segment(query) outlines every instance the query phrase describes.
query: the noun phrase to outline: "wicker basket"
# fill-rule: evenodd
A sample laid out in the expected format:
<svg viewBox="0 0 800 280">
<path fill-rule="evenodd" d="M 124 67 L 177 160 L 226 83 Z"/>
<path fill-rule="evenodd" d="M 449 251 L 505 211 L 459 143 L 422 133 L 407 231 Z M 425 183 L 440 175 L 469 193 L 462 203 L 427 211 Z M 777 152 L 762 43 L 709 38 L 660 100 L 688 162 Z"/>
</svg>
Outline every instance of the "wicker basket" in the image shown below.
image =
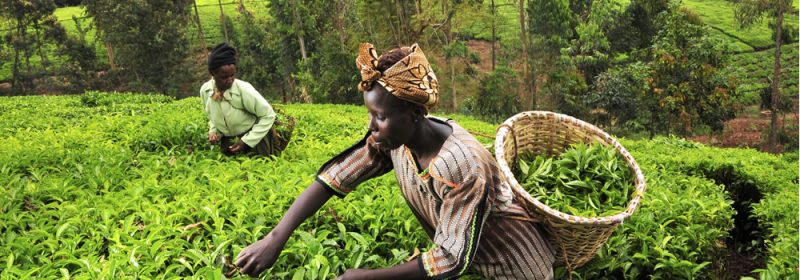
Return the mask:
<svg viewBox="0 0 800 280">
<path fill-rule="evenodd" d="M 500 169 L 509 180 L 515 193 L 525 199 L 530 212 L 543 221 L 549 236 L 556 246 L 558 261 L 564 264 L 568 270 L 573 270 L 591 260 L 596 252 L 609 237 L 615 228 L 635 211 L 645 191 L 645 179 L 636 162 L 623 146 L 605 132 L 594 126 L 578 119 L 566 115 L 542 111 L 529 111 L 520 113 L 508 119 L 499 127 L 495 140 L 495 153 Z M 577 142 L 590 143 L 598 142 L 606 146 L 613 146 L 622 157 L 634 175 L 635 189 L 625 211 L 612 216 L 591 218 L 570 215 L 551 208 L 531 196 L 519 183 L 512 172 L 512 168 L 516 168 L 518 154 L 525 153 L 544 154 L 550 156 L 558 155 L 572 144 Z"/>
</svg>

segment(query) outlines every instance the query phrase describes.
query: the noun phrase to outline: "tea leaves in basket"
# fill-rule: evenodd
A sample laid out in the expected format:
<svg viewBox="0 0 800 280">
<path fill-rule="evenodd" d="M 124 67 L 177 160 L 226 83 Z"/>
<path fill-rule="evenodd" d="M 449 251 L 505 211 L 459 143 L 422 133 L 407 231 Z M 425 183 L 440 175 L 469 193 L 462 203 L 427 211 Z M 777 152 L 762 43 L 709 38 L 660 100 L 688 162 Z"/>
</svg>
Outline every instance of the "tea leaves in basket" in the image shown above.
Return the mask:
<svg viewBox="0 0 800 280">
<path fill-rule="evenodd" d="M 517 176 L 521 185 L 536 199 L 554 209 L 572 215 L 587 217 L 597 217 L 613 215 L 623 211 L 630 198 L 633 180 L 630 170 L 614 149 L 597 144 L 588 145 L 580 143 L 574 145 L 556 157 L 549 158 L 542 155 L 524 154 L 520 157 Z"/>
</svg>

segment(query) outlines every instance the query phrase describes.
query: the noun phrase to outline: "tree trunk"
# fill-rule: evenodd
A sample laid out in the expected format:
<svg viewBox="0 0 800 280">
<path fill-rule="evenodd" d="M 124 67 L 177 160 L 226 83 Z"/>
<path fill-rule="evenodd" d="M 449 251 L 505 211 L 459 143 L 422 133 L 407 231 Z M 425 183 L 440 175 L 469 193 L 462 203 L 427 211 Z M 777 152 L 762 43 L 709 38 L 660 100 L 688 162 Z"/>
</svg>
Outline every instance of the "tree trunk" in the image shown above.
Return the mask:
<svg viewBox="0 0 800 280">
<path fill-rule="evenodd" d="M 50 63 L 47 57 L 43 51 L 42 46 L 43 44 L 41 40 L 41 34 L 40 27 L 37 19 L 35 22 L 34 20 L 34 27 L 36 34 L 36 41 L 38 53 L 41 59 L 41 65 L 45 72 L 47 72 L 47 67 Z"/>
<path fill-rule="evenodd" d="M 768 151 L 775 153 L 779 153 L 777 139 L 777 132 L 778 128 L 777 125 L 778 105 L 780 98 L 780 88 L 781 56 L 781 48 L 782 42 L 781 38 L 783 17 L 784 12 L 783 1 L 778 1 L 777 15 L 776 16 L 775 53 L 772 84 L 771 83 L 772 92 L 770 109 L 771 113 L 770 130 L 768 140 Z"/>
<path fill-rule="evenodd" d="M 199 16 L 198 8 L 197 7 L 196 0 L 193 0 L 193 3 L 195 15 L 195 21 L 197 25 L 198 29 L 198 37 L 200 40 L 201 46 L 204 53 L 208 52 L 207 51 L 207 46 L 201 22 Z"/>
<path fill-rule="evenodd" d="M 115 61 L 114 56 L 114 51 L 112 45 L 109 43 L 107 43 L 105 44 L 107 53 L 109 66 L 111 67 L 111 70 L 115 70 L 118 68 L 117 67 L 114 61 Z"/>
<path fill-rule="evenodd" d="M 456 64 L 451 62 L 453 61 L 448 60 L 449 65 L 450 63 L 451 80 L 452 96 L 453 112 L 458 112 L 457 94 L 455 69 L 454 64 Z"/>
<path fill-rule="evenodd" d="M 345 20 L 345 14 L 347 10 L 347 5 L 346 0 L 337 0 L 335 5 L 337 10 L 335 22 L 339 37 L 340 44 L 340 48 L 342 52 L 346 52 L 347 48 L 346 43 L 347 39 L 347 35 L 345 25 L 346 25 Z"/>
<path fill-rule="evenodd" d="M 16 88 L 19 86 L 20 64 L 21 63 L 20 58 L 20 52 L 19 48 L 14 48 L 14 61 L 12 69 L 12 88 Z M 20 19 L 18 19 L 18 23 L 17 32 L 21 31 L 21 25 Z"/>
<path fill-rule="evenodd" d="M 305 63 L 307 59 L 307 55 L 303 33 L 302 22 L 297 11 L 297 7 L 292 7 L 292 10 L 294 22 L 294 30 L 296 34 L 298 41 L 301 53 L 302 59 Z M 309 94 L 305 85 L 301 83 L 300 90 L 301 88 L 301 100 L 305 103 L 311 103 L 311 98 Z M 309 67 L 304 63 L 303 67 Z"/>
<path fill-rule="evenodd" d="M 27 32 L 26 24 L 23 19 L 21 19 L 17 22 L 20 22 L 20 31 L 19 33 L 23 41 L 24 46 L 23 49 L 24 53 L 23 56 L 25 60 L 25 67 L 27 74 L 25 75 L 29 75 L 31 71 L 29 70 L 31 69 L 30 62 L 30 57 L 32 56 L 30 52 L 30 43 L 28 39 Z M 25 81 L 28 79 L 26 78 L 23 80 Z"/>
<path fill-rule="evenodd" d="M 225 42 L 228 43 L 229 43 L 229 38 L 228 33 L 225 16 L 224 14 L 223 7 L 221 0 L 218 0 L 218 2 L 220 10 L 220 20 L 222 27 L 224 35 Z"/>
<path fill-rule="evenodd" d="M 409 43 L 407 42 L 408 36 L 408 28 L 407 23 L 405 17 L 404 10 L 402 5 L 401 0 L 395 0 L 396 15 L 398 16 L 400 27 L 401 42 L 396 42 L 403 45 L 407 45 Z"/>
<path fill-rule="evenodd" d="M 300 18 L 296 8 L 292 6 L 292 10 L 294 22 L 294 27 L 300 48 L 301 54 L 303 61 L 307 60 L 307 55 L 305 45 L 303 33 L 301 24 L 302 22 Z"/>
<path fill-rule="evenodd" d="M 491 41 L 492 47 L 491 46 L 492 54 L 492 66 L 491 70 L 494 71 L 496 67 L 496 48 L 495 44 L 496 40 L 496 10 L 495 1 L 493 0 L 491 2 L 492 25 L 492 37 Z"/>
<path fill-rule="evenodd" d="M 535 99 L 533 95 L 533 92 L 530 87 L 530 78 L 528 74 L 528 45 L 526 25 L 525 9 L 524 4 L 524 0 L 519 0 L 519 10 L 520 30 L 520 34 L 521 44 L 523 55 L 523 63 L 522 67 L 523 73 L 523 85 L 524 93 L 530 95 L 531 101 L 530 105 L 529 110 L 533 110 L 535 105 Z"/>
</svg>

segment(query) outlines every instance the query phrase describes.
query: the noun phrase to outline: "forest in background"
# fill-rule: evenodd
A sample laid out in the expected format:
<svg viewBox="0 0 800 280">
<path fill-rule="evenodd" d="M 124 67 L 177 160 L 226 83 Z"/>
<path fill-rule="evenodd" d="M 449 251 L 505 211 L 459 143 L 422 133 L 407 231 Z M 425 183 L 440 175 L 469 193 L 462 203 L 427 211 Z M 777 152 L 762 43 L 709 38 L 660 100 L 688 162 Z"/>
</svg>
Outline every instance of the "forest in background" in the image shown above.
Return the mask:
<svg viewBox="0 0 800 280">
<path fill-rule="evenodd" d="M 83 93 L 87 90 L 139 92 L 157 92 L 181 98 L 195 95 L 200 84 L 209 78 L 204 62 L 208 48 L 224 40 L 239 49 L 239 77 L 255 85 L 267 99 L 282 103 L 361 103 L 356 87 L 358 75 L 353 63 L 359 42 L 372 42 L 380 51 L 418 42 L 430 59 L 441 84 L 441 102 L 436 111 L 472 115 L 496 123 L 517 112 L 527 110 L 548 110 L 569 114 L 601 126 L 614 134 L 635 137 L 674 134 L 683 136 L 723 134 L 725 123 L 741 115 L 758 115 L 762 110 L 797 116 L 797 1 L 765 1 L 783 10 L 758 6 L 759 1 L 533 0 L 465 0 L 367 1 L 257 0 L 195 0 L 122 2 L 107 0 L 12 0 L 0 5 L 2 37 L 0 41 L 0 95 Z M 769 134 L 767 148 L 796 149 L 796 124 L 783 125 L 781 118 L 765 135 Z M 773 89 L 776 44 L 783 44 L 779 79 Z M 777 14 L 784 16 L 779 40 L 775 40 Z"/>
</svg>

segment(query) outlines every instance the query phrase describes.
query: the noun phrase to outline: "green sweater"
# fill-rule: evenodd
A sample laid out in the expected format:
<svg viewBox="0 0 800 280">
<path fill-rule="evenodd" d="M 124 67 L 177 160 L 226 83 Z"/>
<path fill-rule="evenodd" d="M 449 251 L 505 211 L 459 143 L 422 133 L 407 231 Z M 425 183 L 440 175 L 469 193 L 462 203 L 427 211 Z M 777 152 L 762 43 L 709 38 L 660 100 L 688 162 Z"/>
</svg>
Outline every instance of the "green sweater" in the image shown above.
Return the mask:
<svg viewBox="0 0 800 280">
<path fill-rule="evenodd" d="M 248 146 L 253 147 L 267 135 L 275 120 L 276 115 L 272 107 L 250 83 L 236 79 L 230 88 L 223 93 L 223 99 L 218 101 L 211 98 L 214 92 L 215 84 L 213 78 L 202 85 L 200 91 L 205 113 L 209 121 L 209 133 L 219 133 L 225 136 L 238 136 L 248 132 L 240 138 Z"/>
</svg>

